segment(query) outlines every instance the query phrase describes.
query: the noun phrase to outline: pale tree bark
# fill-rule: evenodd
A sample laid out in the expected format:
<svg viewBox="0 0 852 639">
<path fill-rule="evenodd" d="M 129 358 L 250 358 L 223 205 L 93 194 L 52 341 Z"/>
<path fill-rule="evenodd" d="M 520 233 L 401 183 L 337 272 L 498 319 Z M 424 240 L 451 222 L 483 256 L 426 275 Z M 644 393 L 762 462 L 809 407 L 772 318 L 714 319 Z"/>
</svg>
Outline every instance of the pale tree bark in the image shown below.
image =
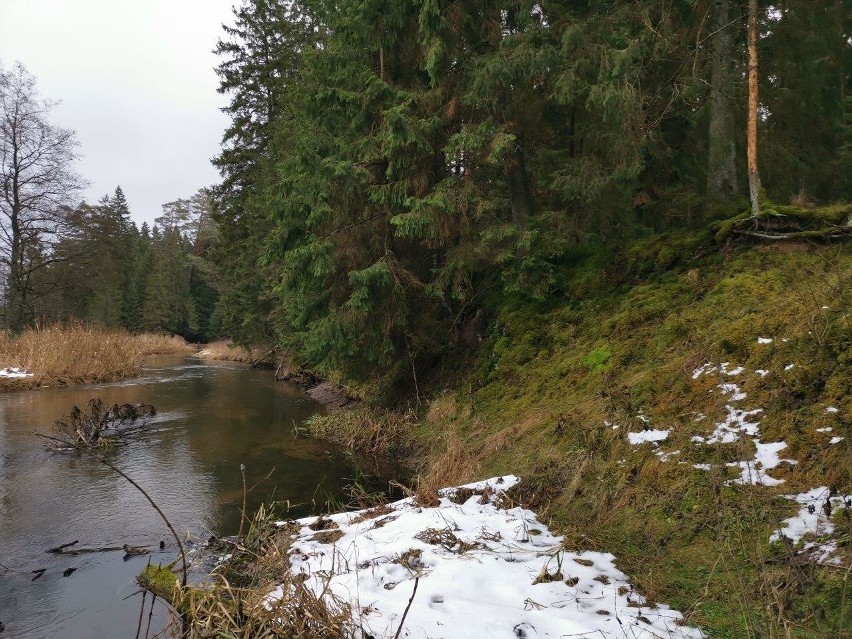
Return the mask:
<svg viewBox="0 0 852 639">
<path fill-rule="evenodd" d="M 712 51 L 710 101 L 709 148 L 707 184 L 707 192 L 709 196 L 726 200 L 737 193 L 737 185 L 734 103 L 731 96 L 733 84 L 732 79 L 732 64 L 735 57 L 735 36 L 736 23 L 730 19 L 730 0 L 714 0 L 711 9 Z"/>
<path fill-rule="evenodd" d="M 0 66 L 0 260 L 5 276 L 5 323 L 8 328 L 19 329 L 32 317 L 34 299 L 37 294 L 35 275 L 55 262 L 52 246 L 61 237 L 67 221 L 68 206 L 77 196 L 84 183 L 72 169 L 77 145 L 73 132 L 50 125 L 46 118 L 53 104 L 39 97 L 35 87 L 35 79 L 19 64 L 7 71 Z"/>
<path fill-rule="evenodd" d="M 758 54 L 757 50 L 758 38 L 758 15 L 757 0 L 749 0 L 748 31 L 748 113 L 747 136 L 747 152 L 749 191 L 752 208 L 752 217 L 760 216 L 760 205 L 759 201 L 760 187 L 760 179 L 758 169 L 757 144 L 758 114 Z"/>
</svg>

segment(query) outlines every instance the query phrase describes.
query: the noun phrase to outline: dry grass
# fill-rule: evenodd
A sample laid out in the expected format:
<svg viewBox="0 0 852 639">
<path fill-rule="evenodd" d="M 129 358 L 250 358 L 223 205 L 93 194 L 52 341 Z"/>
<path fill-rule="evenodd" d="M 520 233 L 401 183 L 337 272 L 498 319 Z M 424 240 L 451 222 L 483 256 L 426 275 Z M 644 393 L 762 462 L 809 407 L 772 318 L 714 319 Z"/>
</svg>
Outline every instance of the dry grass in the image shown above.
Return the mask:
<svg viewBox="0 0 852 639">
<path fill-rule="evenodd" d="M 142 358 L 151 354 L 190 352 L 192 348 L 180 337 L 150 334 L 134 335 L 122 330 L 107 330 L 73 325 L 29 328 L 16 337 L 7 332 L 0 333 L 0 367 L 17 367 L 33 373 L 33 377 L 8 379 L 0 378 L 0 390 L 19 390 L 43 386 L 102 382 L 128 378 L 137 374 Z"/>
<path fill-rule="evenodd" d="M 262 507 L 255 516 L 244 539 L 234 549 L 233 559 L 220 566 L 214 574 L 214 582 L 206 587 L 189 586 L 183 589 L 175 586 L 175 578 L 167 568 L 147 567 L 138 580 L 146 590 L 167 598 L 187 619 L 184 636 L 193 639 L 228 637 L 243 639 L 297 638 L 304 639 L 350 639 L 360 635 L 352 622 L 352 611 L 349 605 L 337 599 L 327 592 L 318 597 L 304 585 L 305 575 L 290 573 L 288 554 L 294 529 L 287 526 L 280 527 L 273 524 L 274 516 Z M 277 590 L 284 595 L 272 600 L 268 594 Z"/>
<path fill-rule="evenodd" d="M 465 448 L 459 438 L 454 436 L 447 443 L 445 448 L 430 456 L 427 462 L 425 475 L 419 476 L 416 482 L 415 499 L 420 506 L 431 507 L 438 505 L 438 490 L 445 487 L 460 485 L 478 478 L 480 467 L 479 459 L 472 454 L 469 448 Z"/>
<path fill-rule="evenodd" d="M 365 454 L 382 457 L 409 456 L 414 452 L 411 450 L 412 430 L 416 421 L 415 416 L 408 412 L 357 409 L 349 411 L 339 412 L 332 415 L 316 415 L 305 423 L 309 434 L 359 451 Z"/>
<path fill-rule="evenodd" d="M 235 344 L 228 340 L 221 340 L 204 345 L 202 349 L 195 354 L 201 359 L 223 361 L 232 361 L 250 363 L 255 361 L 260 354 L 241 346 Z"/>
</svg>

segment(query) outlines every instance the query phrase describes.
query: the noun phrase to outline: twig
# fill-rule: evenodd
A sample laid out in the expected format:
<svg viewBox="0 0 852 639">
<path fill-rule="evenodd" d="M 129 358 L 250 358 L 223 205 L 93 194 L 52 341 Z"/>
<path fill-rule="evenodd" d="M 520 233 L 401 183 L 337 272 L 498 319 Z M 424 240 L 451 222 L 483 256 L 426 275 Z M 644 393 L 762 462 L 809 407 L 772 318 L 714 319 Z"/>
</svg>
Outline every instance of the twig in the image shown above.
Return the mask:
<svg viewBox="0 0 852 639">
<path fill-rule="evenodd" d="M 240 523 L 236 541 L 239 542 L 242 537 L 243 528 L 246 517 L 246 511 L 247 495 L 245 471 L 245 465 L 241 463 L 240 468 L 242 480 L 242 502 Z"/>
<path fill-rule="evenodd" d="M 400 624 L 396 633 L 393 639 L 399 639 L 406 617 L 412 604 L 417 591 L 417 589 L 419 582 L 419 577 L 416 577 L 412 594 L 405 609 L 401 619 Z"/>
<path fill-rule="evenodd" d="M 148 639 L 152 620 L 154 606 L 157 597 L 155 593 L 152 598 L 149 614 L 145 635 L 145 639 Z"/>
<path fill-rule="evenodd" d="M 147 591 L 143 591 L 143 595 L 140 606 L 140 614 L 138 620 L 137 628 L 135 636 L 135 639 L 139 639 L 141 628 L 142 619 L 144 614 L 144 607 Z"/>
</svg>

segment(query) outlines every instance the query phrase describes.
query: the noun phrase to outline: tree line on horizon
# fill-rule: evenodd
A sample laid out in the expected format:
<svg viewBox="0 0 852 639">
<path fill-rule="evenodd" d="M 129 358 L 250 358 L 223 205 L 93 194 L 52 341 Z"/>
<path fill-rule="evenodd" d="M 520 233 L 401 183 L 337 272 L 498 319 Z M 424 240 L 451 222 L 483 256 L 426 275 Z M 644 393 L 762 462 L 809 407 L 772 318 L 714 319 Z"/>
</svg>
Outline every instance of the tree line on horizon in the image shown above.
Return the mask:
<svg viewBox="0 0 852 639">
<path fill-rule="evenodd" d="M 33 325 L 80 322 L 99 327 L 178 334 L 192 341 L 207 341 L 221 333 L 215 308 L 218 295 L 214 270 L 208 256 L 217 234 L 211 216 L 213 193 L 204 187 L 191 197 L 166 203 L 151 227 L 145 222 L 139 228 L 131 219 L 128 202 L 120 186 L 93 205 L 77 199 L 86 182 L 74 172 L 77 144 L 73 131 L 54 126 L 48 118 L 55 103 L 39 97 L 35 78 L 19 63 L 7 69 L 0 65 L 0 273 L 2 277 L 2 327 L 16 332 Z"/>
<path fill-rule="evenodd" d="M 132 332 L 165 332 L 182 336 L 191 341 L 205 342 L 217 336 L 219 331 L 214 311 L 217 298 L 215 278 L 207 253 L 215 237 L 215 229 L 210 218 L 211 196 L 209 189 L 201 189 L 190 199 L 180 199 L 163 205 L 163 215 L 155 219 L 153 226 L 144 221 L 138 228 L 131 218 L 127 201 L 121 188 L 117 187 L 112 196 L 105 196 L 94 205 L 83 203 L 67 211 L 67 222 L 63 237 L 52 247 L 55 263 L 41 272 L 35 286 L 41 285 L 44 291 L 33 310 L 33 317 L 43 323 L 78 321 L 106 328 L 123 328 Z"/>
<path fill-rule="evenodd" d="M 216 162 L 223 174 L 214 209 L 222 239 L 213 250 L 219 265 L 222 318 L 227 332 L 240 342 L 276 342 L 304 367 L 357 379 L 385 371 L 391 379 L 410 379 L 456 347 L 466 324 L 506 304 L 527 304 L 532 309 L 573 302 L 566 274 L 620 241 L 683 228 L 704 228 L 711 221 L 749 211 L 746 147 L 749 64 L 753 68 L 757 148 L 764 199 L 807 206 L 852 198 L 852 99 L 848 90 L 852 61 L 852 13 L 844 1 L 641 0 L 625 2 L 490 0 L 431 0 L 391 3 L 380 0 L 243 0 L 218 46 L 220 91 L 230 97 L 231 124 Z"/>
</svg>

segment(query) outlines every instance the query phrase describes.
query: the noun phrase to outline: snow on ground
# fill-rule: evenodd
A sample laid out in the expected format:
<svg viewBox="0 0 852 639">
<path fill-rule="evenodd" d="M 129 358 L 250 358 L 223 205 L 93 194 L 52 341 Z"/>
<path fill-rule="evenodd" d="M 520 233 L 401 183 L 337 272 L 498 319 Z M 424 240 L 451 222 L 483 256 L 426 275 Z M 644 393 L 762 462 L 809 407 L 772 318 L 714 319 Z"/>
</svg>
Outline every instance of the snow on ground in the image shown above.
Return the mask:
<svg viewBox="0 0 852 639">
<path fill-rule="evenodd" d="M 784 463 L 796 465 L 796 460 L 782 458 L 779 453 L 788 447 L 785 442 L 762 443 L 760 439 L 760 423 L 753 417 L 761 413 L 763 409 L 744 410 L 731 405 L 746 399 L 746 394 L 735 384 L 724 378 L 743 372 L 740 366 L 728 371 L 730 364 L 726 362 L 718 365 L 707 363 L 693 371 L 692 380 L 704 375 L 715 374 L 720 378 L 719 389 L 729 402 L 724 406 L 728 413 L 725 420 L 717 424 L 713 433 L 706 437 L 694 434 L 691 439 L 694 445 L 729 444 L 737 441 L 743 436 L 751 438 L 756 447 L 754 459 L 725 464 L 739 471 L 739 477 L 728 483 L 776 486 L 784 482 L 771 476 L 766 472 Z M 840 561 L 831 556 L 837 548 L 837 542 L 830 537 L 835 529 L 830 519 L 831 513 L 840 508 L 852 509 L 852 497 L 831 496 L 828 487 L 819 487 L 804 493 L 784 496 L 802 506 L 798 515 L 783 522 L 780 528 L 770 536 L 770 541 L 788 540 L 791 544 L 797 544 L 807 535 L 801 550 L 811 552 L 817 561 L 824 563 Z M 708 471 L 714 467 L 710 464 L 693 464 L 693 468 Z M 840 412 L 835 406 L 829 406 L 825 408 L 826 415 Z M 829 439 L 829 445 L 838 444 L 844 437 L 834 436 Z M 832 427 L 821 427 L 814 430 L 819 433 L 832 433 Z M 768 374 L 767 370 L 759 369 L 754 372 L 762 378 Z M 757 341 L 762 344 L 772 343 L 772 339 L 760 337 Z M 795 363 L 784 366 L 785 372 L 794 369 Z M 781 342 L 788 342 L 787 338 L 782 338 Z"/>
<path fill-rule="evenodd" d="M 668 437 L 671 430 L 644 430 L 646 431 L 634 432 L 629 432 L 627 435 L 629 443 L 633 445 L 639 445 L 643 443 L 665 441 Z"/>
<path fill-rule="evenodd" d="M 706 437 L 694 434 L 690 440 L 697 445 L 732 444 L 744 436 L 751 438 L 755 446 L 755 458 L 725 464 L 729 467 L 739 469 L 739 476 L 733 483 L 771 486 L 778 485 L 784 481 L 770 476 L 766 471 L 776 467 L 782 463 L 797 464 L 795 460 L 781 458 L 778 453 L 787 447 L 786 442 L 763 443 L 760 439 L 760 421 L 749 421 L 764 411 L 760 408 L 745 410 L 736 407 L 732 404 L 746 399 L 747 395 L 737 384 L 724 381 L 717 385 L 722 394 L 728 396 L 728 403 L 724 406 L 728 414 L 724 421 L 717 423 L 714 432 Z M 715 373 L 727 376 L 739 375 L 745 370 L 740 366 L 728 371 L 729 363 L 724 362 L 718 366 L 708 363 L 693 371 L 692 378 L 696 379 L 703 375 Z M 710 470 L 712 466 L 705 464 L 694 464 L 695 469 Z"/>
<path fill-rule="evenodd" d="M 17 378 L 32 377 L 34 373 L 30 373 L 19 368 L 13 367 L 6 368 L 0 369 L 0 378 Z"/>
<path fill-rule="evenodd" d="M 852 497 L 832 495 L 828 487 L 821 486 L 799 494 L 784 496 L 802 506 L 795 517 L 784 520 L 781 527 L 770 536 L 770 541 L 788 540 L 797 545 L 807 534 L 815 539 L 804 544 L 803 550 L 813 552 L 819 562 L 826 563 L 833 563 L 831 556 L 837 547 L 836 542 L 831 540 L 830 536 L 835 530 L 830 518 L 831 513 L 840 508 L 852 508 Z"/>
<path fill-rule="evenodd" d="M 754 460 L 727 463 L 727 466 L 740 468 L 740 477 L 734 481 L 739 484 L 746 484 L 770 486 L 780 485 L 784 481 L 769 476 L 766 471 L 776 467 L 783 462 L 794 464 L 799 462 L 789 459 L 783 459 L 777 454 L 788 445 L 783 442 L 764 444 L 755 438 L 756 452 Z"/>
<path fill-rule="evenodd" d="M 440 491 L 440 504 L 433 508 L 417 506 L 411 498 L 375 509 L 301 520 L 290 553 L 292 572 L 306 574 L 305 584 L 317 594 L 328 592 L 352 604 L 354 624 L 362 628 L 365 635 L 383 639 L 394 637 L 402 623 L 401 637 L 424 639 L 535 638 L 585 637 L 647 639 L 697 639 L 704 636 L 698 629 L 682 625 L 683 615 L 665 606 L 649 606 L 631 587 L 627 577 L 614 566 L 615 556 L 598 552 L 571 552 L 528 510 L 513 505 L 503 492 L 520 481 L 512 475 Z M 280 588 L 269 596 L 274 600 L 284 595 Z"/>
</svg>

